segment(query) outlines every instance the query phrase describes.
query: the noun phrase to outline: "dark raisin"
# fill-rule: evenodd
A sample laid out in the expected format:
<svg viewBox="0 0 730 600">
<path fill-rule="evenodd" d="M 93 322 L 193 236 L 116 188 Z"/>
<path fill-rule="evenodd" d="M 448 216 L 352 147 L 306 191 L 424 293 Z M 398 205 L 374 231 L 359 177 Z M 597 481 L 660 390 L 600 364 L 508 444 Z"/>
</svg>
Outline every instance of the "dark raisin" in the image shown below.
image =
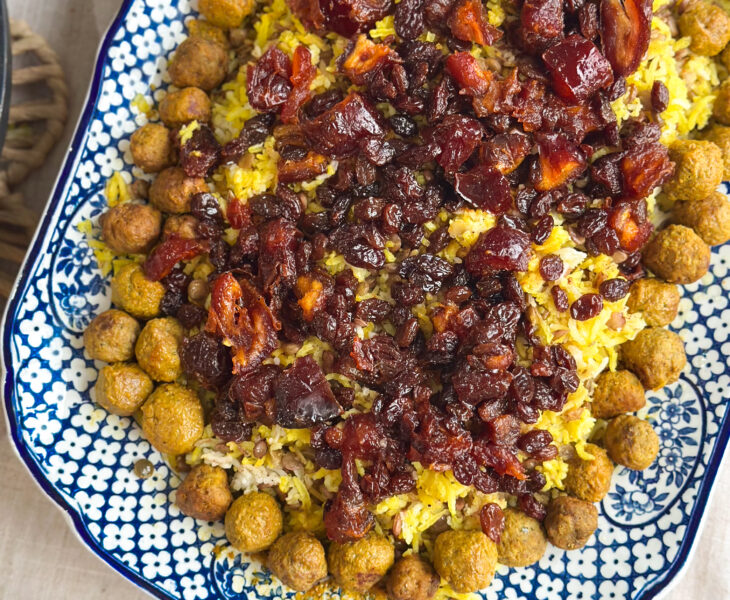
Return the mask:
<svg viewBox="0 0 730 600">
<path fill-rule="evenodd" d="M 407 115 L 397 114 L 390 117 L 389 122 L 392 129 L 399 136 L 406 138 L 415 136 L 418 132 L 418 127 L 415 121 Z M 402 1 L 399 6 L 403 4 Z"/>
<path fill-rule="evenodd" d="M 413 343 L 419 330 L 419 321 L 414 317 L 409 319 L 397 329 L 395 337 L 396 341 L 401 348 L 407 348 Z"/>
<path fill-rule="evenodd" d="M 202 332 L 184 339 L 179 350 L 181 365 L 186 375 L 196 380 L 202 385 L 209 389 L 218 388 L 228 381 L 232 373 L 232 367 L 230 351 L 216 336 L 206 332 Z"/>
<path fill-rule="evenodd" d="M 545 520 L 546 512 L 546 507 L 529 494 L 521 494 L 518 499 L 518 503 L 521 510 L 527 515 L 539 521 Z"/>
<path fill-rule="evenodd" d="M 572 303 L 570 309 L 571 317 L 576 320 L 583 321 L 593 318 L 599 314 L 603 307 L 603 301 L 600 295 L 590 293 L 582 296 Z"/>
<path fill-rule="evenodd" d="M 630 284 L 626 279 L 620 278 L 614 278 L 602 282 L 599 287 L 599 292 L 604 299 L 610 302 L 615 302 L 626 296 L 629 292 Z"/>
<path fill-rule="evenodd" d="M 545 215 L 536 222 L 531 232 L 531 239 L 535 244 L 539 245 L 543 244 L 547 240 L 551 233 L 554 225 L 554 218 L 550 215 Z"/>
<path fill-rule="evenodd" d="M 520 436 L 517 442 L 517 447 L 521 450 L 531 455 L 538 450 L 539 450 L 552 443 L 553 437 L 548 431 L 542 430 L 532 430 Z"/>
<path fill-rule="evenodd" d="M 560 199 L 556 206 L 557 212 L 558 212 L 568 218 L 578 218 L 584 213 L 589 199 L 584 194 L 578 193 L 572 193 Z"/>
<path fill-rule="evenodd" d="M 560 312 L 564 312 L 568 310 L 569 306 L 569 300 L 567 294 L 561 287 L 556 285 L 551 288 L 551 293 L 556 309 Z"/>
<path fill-rule="evenodd" d="M 662 113 L 667 109 L 670 99 L 669 92 L 666 86 L 663 82 L 656 80 L 653 84 L 651 92 L 651 103 L 653 110 L 657 113 Z"/>
<path fill-rule="evenodd" d="M 496 503 L 487 503 L 480 509 L 480 523 L 483 533 L 489 537 L 495 543 L 499 543 L 504 529 L 505 521 L 504 515 L 501 508 Z"/>
<path fill-rule="evenodd" d="M 558 255 L 547 255 L 541 258 L 539 266 L 539 271 L 543 279 L 550 282 L 559 280 L 562 275 L 564 267 L 562 259 Z"/>
<path fill-rule="evenodd" d="M 583 216 L 578 221 L 576 230 L 578 234 L 586 238 L 591 237 L 596 234 L 602 229 L 606 228 L 608 221 L 608 214 L 604 209 L 588 209 Z"/>
</svg>

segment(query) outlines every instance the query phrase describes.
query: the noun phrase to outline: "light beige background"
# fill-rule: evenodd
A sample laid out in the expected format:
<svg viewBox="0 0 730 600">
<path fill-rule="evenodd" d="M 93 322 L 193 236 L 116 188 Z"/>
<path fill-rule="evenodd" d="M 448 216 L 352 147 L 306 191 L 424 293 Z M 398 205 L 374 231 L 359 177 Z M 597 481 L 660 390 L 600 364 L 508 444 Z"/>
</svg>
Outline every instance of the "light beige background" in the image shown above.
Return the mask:
<svg viewBox="0 0 730 600">
<path fill-rule="evenodd" d="M 12 451 L 3 422 L 0 427 L 0 600 L 141 600 L 147 596 L 115 573 L 85 549 L 69 528 L 63 515 L 34 483 Z M 119 7 L 119 0 L 8 0 L 11 17 L 24 19 L 38 32 L 45 36 L 59 54 L 68 78 L 71 95 L 71 116 L 64 141 L 56 148 L 45 168 L 23 188 L 26 198 L 39 209 L 46 202 L 86 95 L 99 40 Z M 706 527 L 698 543 L 696 552 L 683 578 L 668 596 L 668 600 L 730 600 L 730 512 L 727 507 L 730 496 L 730 469 L 726 464 L 715 486 L 713 502 L 707 513 Z"/>
</svg>

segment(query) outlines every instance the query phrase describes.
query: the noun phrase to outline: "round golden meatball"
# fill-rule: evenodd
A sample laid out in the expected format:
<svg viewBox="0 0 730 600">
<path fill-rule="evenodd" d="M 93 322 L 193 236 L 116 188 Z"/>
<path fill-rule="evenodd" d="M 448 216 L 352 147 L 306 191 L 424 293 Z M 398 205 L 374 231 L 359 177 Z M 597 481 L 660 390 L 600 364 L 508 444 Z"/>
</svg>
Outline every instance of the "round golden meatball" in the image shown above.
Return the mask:
<svg viewBox="0 0 730 600">
<path fill-rule="evenodd" d="M 652 327 L 669 325 L 677 316 L 680 298 L 679 290 L 675 284 L 666 283 L 654 278 L 642 278 L 632 284 L 627 302 L 627 307 L 631 313 L 641 312 L 647 324 Z"/>
<path fill-rule="evenodd" d="M 150 186 L 149 195 L 151 203 L 163 212 L 177 214 L 190 212 L 190 205 L 192 197 L 198 193 L 210 191 L 203 178 L 191 178 L 186 176 L 182 168 L 178 167 L 171 167 L 161 172 Z"/>
<path fill-rule="evenodd" d="M 698 201 L 679 202 L 674 205 L 672 217 L 674 222 L 692 228 L 695 232 L 706 244 L 710 246 L 722 244 L 730 240 L 730 200 L 722 192 L 713 192 L 709 197 Z"/>
<path fill-rule="evenodd" d="M 644 470 L 652 464 L 659 451 L 659 438 L 649 423 L 633 415 L 621 415 L 610 421 L 604 435 L 604 444 L 611 459 L 617 463 L 634 470 Z"/>
<path fill-rule="evenodd" d="M 177 128 L 192 121 L 203 123 L 209 122 L 211 118 L 211 102 L 209 96 L 201 89 L 194 87 L 187 87 L 178 91 L 170 92 L 164 97 L 159 106 L 160 117 L 168 127 Z"/>
<path fill-rule="evenodd" d="M 84 343 L 86 351 L 92 359 L 99 360 L 110 363 L 128 361 L 134 358 L 134 346 L 140 331 L 140 325 L 134 318 L 125 312 L 113 308 L 100 314 L 92 320 L 84 333 Z"/>
<path fill-rule="evenodd" d="M 200 0 L 199 5 L 199 11 L 208 21 L 219 27 L 226 29 L 237 28 L 241 26 L 244 18 L 250 14 L 255 4 L 255 0 Z"/>
<path fill-rule="evenodd" d="M 593 444 L 586 444 L 585 450 L 594 456 L 594 460 L 587 460 L 577 457 L 570 461 L 567 475 L 563 483 L 568 494 L 589 502 L 598 502 L 604 498 L 609 491 L 614 467 L 605 450 Z"/>
<path fill-rule="evenodd" d="M 192 468 L 177 490 L 175 503 L 180 509 L 182 513 L 193 518 L 208 521 L 217 521 L 223 519 L 233 500 L 225 470 L 219 467 L 202 463 Z"/>
<path fill-rule="evenodd" d="M 157 173 L 174 164 L 174 150 L 170 135 L 170 131 L 163 125 L 155 123 L 148 123 L 135 131 L 130 140 L 130 150 L 134 164 L 147 173 Z"/>
<path fill-rule="evenodd" d="M 138 263 L 131 263 L 122 267 L 114 276 L 111 283 L 112 302 L 135 317 L 142 319 L 149 319 L 157 316 L 160 312 L 159 306 L 166 290 L 160 282 L 148 280 Z"/>
<path fill-rule="evenodd" d="M 216 43 L 227 49 L 231 46 L 230 45 L 226 32 L 221 28 L 207 21 L 199 19 L 194 19 L 188 23 L 188 33 L 190 37 L 200 37 Z"/>
<path fill-rule="evenodd" d="M 671 225 L 657 233 L 644 250 L 644 264 L 658 276 L 671 283 L 686 284 L 694 283 L 703 277 L 709 269 L 711 257 L 711 251 L 708 245 L 691 229 L 682 225 Z"/>
<path fill-rule="evenodd" d="M 657 390 L 678 380 L 680 374 L 686 363 L 686 357 L 682 340 L 676 333 L 663 328 L 647 328 L 639 332 L 635 339 L 625 342 L 621 347 L 622 357 L 626 366 L 638 376 L 645 389 Z"/>
<path fill-rule="evenodd" d="M 342 544 L 331 542 L 328 553 L 328 562 L 329 570 L 335 581 L 339 585 L 345 590 L 363 594 L 383 578 L 394 562 L 394 547 L 385 537 L 371 531 L 363 538 Z"/>
<path fill-rule="evenodd" d="M 154 385 L 151 379 L 138 365 L 131 363 L 119 363 L 102 368 L 99 372 L 95 387 L 95 399 L 97 403 L 109 412 L 121 416 L 131 416 L 146 400 L 153 390 Z"/>
<path fill-rule="evenodd" d="M 159 237 L 161 228 L 161 213 L 152 206 L 133 203 L 123 203 L 115 206 L 106 211 L 100 218 L 102 229 L 102 239 L 112 250 L 120 254 L 143 254 L 150 250 Z"/>
<path fill-rule="evenodd" d="M 147 439 L 159 452 L 176 455 L 184 454 L 192 450 L 196 441 L 202 436 L 204 428 L 204 421 L 202 405 L 196 393 L 191 389 L 179 384 L 161 384 L 149 397 L 142 407 L 142 428 Z"/>
<path fill-rule="evenodd" d="M 170 62 L 168 70 L 173 85 L 179 88 L 196 87 L 208 92 L 219 86 L 226 76 L 228 64 L 228 54 L 224 48 L 218 44 L 199 37 L 190 37 L 180 44 Z"/>
<path fill-rule="evenodd" d="M 185 239 L 196 239 L 198 236 L 197 231 L 198 219 L 190 215 L 170 215 L 165 221 L 162 233 L 162 237 L 165 239 L 175 236 Z"/>
<path fill-rule="evenodd" d="M 679 200 L 699 200 L 707 196 L 716 189 L 722 180 L 723 172 L 722 152 L 714 143 L 704 140 L 676 140 L 669 148 L 670 159 L 675 163 L 675 171 L 671 179 L 664 185 L 663 190 L 671 202 Z"/>
<path fill-rule="evenodd" d="M 182 369 L 178 351 L 179 347 L 182 342 L 183 330 L 179 322 L 171 317 L 151 319 L 141 331 L 135 346 L 135 354 L 139 364 L 155 381 L 172 382 L 182 375 Z"/>
<path fill-rule="evenodd" d="M 390 600 L 431 600 L 437 591 L 440 581 L 433 568 L 426 562 L 416 555 L 411 554 L 402 558 L 395 563 L 388 576 L 386 584 L 387 593 Z"/>
<path fill-rule="evenodd" d="M 713 108 L 713 117 L 719 122 L 725 125 L 730 125 L 730 80 L 725 80 L 715 91 L 716 96 Z"/>
<path fill-rule="evenodd" d="M 705 134 L 703 138 L 715 144 L 721 151 L 723 159 L 723 180 L 725 181 L 730 180 L 730 127 L 722 126 L 724 125 L 714 124 Z"/>
<path fill-rule="evenodd" d="M 550 501 L 544 523 L 548 539 L 556 547 L 566 550 L 573 550 L 583 547 L 588 541 L 597 528 L 598 524 L 598 511 L 592 503 L 568 496 L 559 496 Z"/>
<path fill-rule="evenodd" d="M 450 530 L 442 533 L 435 540 L 433 554 L 434 566 L 438 574 L 448 582 L 454 590 L 460 593 L 470 593 L 486 588 L 491 582 L 495 572 L 497 560 L 497 545 L 481 531 Z"/>
<path fill-rule="evenodd" d="M 547 545 L 547 539 L 540 522 L 521 511 L 513 508 L 504 509 L 505 525 L 497 549 L 499 562 L 510 567 L 522 567 L 536 563 L 544 555 Z"/>
<path fill-rule="evenodd" d="M 682 35 L 691 37 L 690 49 L 697 54 L 705 56 L 715 56 L 723 50 L 730 40 L 730 18 L 722 8 L 702 0 L 696 0 L 679 16 L 677 23 Z"/>
<path fill-rule="evenodd" d="M 294 590 L 303 592 L 307 591 L 327 576 L 327 563 L 324 549 L 321 543 L 312 535 L 306 532 L 301 531 L 288 533 L 278 538 L 270 548 L 267 559 L 267 568 L 286 585 Z"/>
<path fill-rule="evenodd" d="M 241 552 L 252 553 L 263 551 L 271 546 L 281 534 L 283 526 L 282 513 L 279 506 L 273 497 L 262 492 L 252 492 L 237 498 L 230 507 L 225 516 L 225 531 L 228 541 Z"/>
<path fill-rule="evenodd" d="M 643 385 L 633 373 L 627 370 L 606 371 L 597 378 L 591 406 L 591 411 L 594 417 L 604 419 L 610 418 L 619 414 L 637 411 L 645 405 L 645 393 Z"/>
</svg>

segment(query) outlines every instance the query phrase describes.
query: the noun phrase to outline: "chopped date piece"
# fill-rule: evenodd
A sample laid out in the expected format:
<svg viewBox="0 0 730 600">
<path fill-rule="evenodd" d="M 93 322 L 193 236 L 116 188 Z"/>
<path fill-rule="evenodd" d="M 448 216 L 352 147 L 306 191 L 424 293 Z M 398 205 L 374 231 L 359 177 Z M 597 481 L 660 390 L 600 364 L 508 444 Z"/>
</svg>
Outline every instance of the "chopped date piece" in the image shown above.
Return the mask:
<svg viewBox="0 0 730 600">
<path fill-rule="evenodd" d="M 638 67 L 648 48 L 650 37 L 652 10 L 652 0 L 600 0 L 600 32 L 603 51 L 613 69 L 614 75 L 625 77 L 633 73 Z"/>
<path fill-rule="evenodd" d="M 254 65 L 249 65 L 247 72 L 247 82 L 246 89 L 249 102 L 254 109 L 261 112 L 275 112 L 281 109 L 292 91 L 290 79 L 292 75 L 292 66 L 291 61 L 285 53 L 272 45 Z"/>
<path fill-rule="evenodd" d="M 495 472 L 501 476 L 507 475 L 521 481 L 527 478 L 523 466 L 517 457 L 516 453 L 506 447 L 500 446 L 481 439 L 474 444 L 472 451 L 472 455 L 476 460 L 479 465 L 494 469 Z"/>
<path fill-rule="evenodd" d="M 602 54 L 595 44 L 579 35 L 572 35 L 547 50 L 543 53 L 543 59 L 550 73 L 553 88 L 560 97 L 566 101 L 575 104 L 583 103 L 600 89 L 607 87 L 613 82 L 613 75 L 610 64 Z"/>
<path fill-rule="evenodd" d="M 286 428 L 307 428 L 333 419 L 342 413 L 342 409 L 337 402 L 322 369 L 310 355 L 296 359 L 293 365 L 280 374 L 274 386 L 276 402 L 276 424 Z"/>
<path fill-rule="evenodd" d="M 272 294 L 281 286 L 290 286 L 294 284 L 296 275 L 296 261 L 295 254 L 300 234 L 293 223 L 287 219 L 279 218 L 264 225 L 260 232 L 259 261 L 258 259 L 259 275 L 263 283 L 263 288 L 268 294 Z"/>
<path fill-rule="evenodd" d="M 294 51 L 292 61 L 292 74 L 290 80 L 292 86 L 292 90 L 284 104 L 281 113 L 281 120 L 285 123 L 297 122 L 299 108 L 310 98 L 310 86 L 316 75 L 316 67 L 311 63 L 312 58 L 309 49 L 303 45 L 298 45 Z"/>
<path fill-rule="evenodd" d="M 269 426 L 273 424 L 276 414 L 276 403 L 274 397 L 274 393 L 277 380 L 281 377 L 281 370 L 276 365 L 264 365 L 250 373 L 234 376 L 228 391 L 228 396 L 237 403 L 243 413 L 243 417 L 250 422 L 257 422 Z"/>
<path fill-rule="evenodd" d="M 454 188 L 457 193 L 475 207 L 486 210 L 494 214 L 499 215 L 506 213 L 514 206 L 509 182 L 501 172 L 496 168 L 487 164 L 482 164 L 464 173 L 456 173 Z"/>
<path fill-rule="evenodd" d="M 600 295 L 591 293 L 585 294 L 573 302 L 570 308 L 570 313 L 572 318 L 579 321 L 585 321 L 595 317 L 600 313 L 603 307 L 603 301 Z"/>
<path fill-rule="evenodd" d="M 645 200 L 632 201 L 622 200 L 612 210 L 609 219 L 609 225 L 616 233 L 621 249 L 630 253 L 637 251 L 647 242 L 653 231 L 653 226 L 647 218 Z"/>
<path fill-rule="evenodd" d="M 182 144 L 179 158 L 181 166 L 188 177 L 205 177 L 209 176 L 219 163 L 221 154 L 221 147 L 217 141 L 211 129 L 206 125 L 200 125 L 192 134 L 189 140 Z"/>
<path fill-rule="evenodd" d="M 375 522 L 372 513 L 367 509 L 362 491 L 357 481 L 357 470 L 353 459 L 343 460 L 341 468 L 343 480 L 333 500 L 325 505 L 323 520 L 327 538 L 336 543 L 343 543 L 364 537 L 372 528 Z"/>
<path fill-rule="evenodd" d="M 478 240 L 467 255 L 465 261 L 465 266 L 468 272 L 475 276 L 486 276 L 497 270 L 520 271 L 525 271 L 528 265 L 530 238 L 526 233 L 503 223 L 499 224 L 490 230 L 481 234 Z"/>
<path fill-rule="evenodd" d="M 245 373 L 255 369 L 277 347 L 278 341 L 276 331 L 280 329 L 280 324 L 274 316 L 257 290 L 247 280 L 238 280 L 230 273 L 225 273 L 217 277 L 212 286 L 211 301 L 206 331 L 222 336 L 233 349 L 233 373 Z"/>
<path fill-rule="evenodd" d="M 231 227 L 239 230 L 249 226 L 251 223 L 251 210 L 248 205 L 234 197 L 229 199 L 226 211 L 226 217 Z"/>
<path fill-rule="evenodd" d="M 543 134 L 538 137 L 539 165 L 540 177 L 534 188 L 540 191 L 552 190 L 561 186 L 576 178 L 585 170 L 587 162 L 583 151 L 562 134 L 553 133 L 551 134 Z"/>
<path fill-rule="evenodd" d="M 447 22 L 452 34 L 458 39 L 480 45 L 491 45 L 502 36 L 502 32 L 490 24 L 485 6 L 481 0 L 459 0 L 452 9 Z"/>
<path fill-rule="evenodd" d="M 215 335 L 205 331 L 202 331 L 193 336 L 184 338 L 179 350 L 181 364 L 186 375 L 194 379 L 204 387 L 211 390 L 217 389 L 224 385 L 231 377 L 232 367 L 230 352 Z"/>
<path fill-rule="evenodd" d="M 564 22 L 562 1 L 558 0 L 526 0 L 522 5 L 520 16 L 520 31 L 525 49 L 534 54 L 539 53 L 557 40 L 563 37 Z"/>
<path fill-rule="evenodd" d="M 482 144 L 479 153 L 482 161 L 492 166 L 505 175 L 514 171 L 523 161 L 529 153 L 533 144 L 526 135 L 516 132 L 497 135 Z"/>
<path fill-rule="evenodd" d="M 495 503 L 486 503 L 480 510 L 480 523 L 483 533 L 489 537 L 496 545 L 500 542 L 502 533 L 505 525 L 505 518 L 501 507 Z"/>
<path fill-rule="evenodd" d="M 305 321 L 310 322 L 314 319 L 315 315 L 326 308 L 327 302 L 334 289 L 334 283 L 331 277 L 327 274 L 318 270 L 314 270 L 309 273 L 298 276 L 295 288 L 295 292 L 298 298 L 297 303 L 301 308 L 303 317 Z"/>
<path fill-rule="evenodd" d="M 447 260 L 431 254 L 426 253 L 407 258 L 402 261 L 399 273 L 401 277 L 407 280 L 427 293 L 434 293 L 438 292 L 444 281 L 453 273 L 453 267 Z"/>
<path fill-rule="evenodd" d="M 325 16 L 320 0 L 286 0 L 293 14 L 297 16 L 307 28 L 313 31 L 319 31 L 323 29 L 325 24 Z"/>
<path fill-rule="evenodd" d="M 449 115 L 438 125 L 434 129 L 429 139 L 438 147 L 440 151 L 436 158 L 437 162 L 448 172 L 456 172 L 480 144 L 483 134 L 483 129 L 478 120 L 464 115 Z"/>
<path fill-rule="evenodd" d="M 485 432 L 485 437 L 492 443 L 503 446 L 513 446 L 516 442 L 520 433 L 520 424 L 518 418 L 511 414 L 502 414 L 491 419 L 486 423 Z"/>
<path fill-rule="evenodd" d="M 346 157 L 356 152 L 361 138 L 369 136 L 374 137 L 384 137 L 385 133 L 382 116 L 373 105 L 357 92 L 351 92 L 346 98 L 316 117 L 302 123 L 302 129 L 313 149 L 326 155 L 339 158 Z"/>
<path fill-rule="evenodd" d="M 486 94 L 492 84 L 494 76 L 491 71 L 484 70 L 475 57 L 467 52 L 457 52 L 448 56 L 446 60 L 446 70 L 456 82 L 462 90 L 462 92 L 473 96 L 478 96 Z"/>
<path fill-rule="evenodd" d="M 296 159 L 286 159 L 281 155 L 277 165 L 277 175 L 279 183 L 295 183 L 304 181 L 308 181 L 326 172 L 329 162 L 326 157 L 310 149 L 304 157 Z"/>
<path fill-rule="evenodd" d="M 179 237 L 175 235 L 168 238 L 154 248 L 147 257 L 143 265 L 143 270 L 148 279 L 155 281 L 161 280 L 171 272 L 177 263 L 183 260 L 188 260 L 208 251 L 209 245 L 206 240 L 188 239 Z"/>
<path fill-rule="evenodd" d="M 367 83 L 372 76 L 374 71 L 386 65 L 402 62 L 400 56 L 386 44 L 375 44 L 366 35 L 362 34 L 358 37 L 349 53 L 342 64 L 342 72 L 354 83 L 360 85 Z"/>
<path fill-rule="evenodd" d="M 645 198 L 657 187 L 666 182 L 672 175 L 674 171 L 674 164 L 669 159 L 667 147 L 657 141 L 648 141 L 644 143 L 635 143 L 624 153 L 619 165 L 625 196 L 633 198 Z"/>
</svg>

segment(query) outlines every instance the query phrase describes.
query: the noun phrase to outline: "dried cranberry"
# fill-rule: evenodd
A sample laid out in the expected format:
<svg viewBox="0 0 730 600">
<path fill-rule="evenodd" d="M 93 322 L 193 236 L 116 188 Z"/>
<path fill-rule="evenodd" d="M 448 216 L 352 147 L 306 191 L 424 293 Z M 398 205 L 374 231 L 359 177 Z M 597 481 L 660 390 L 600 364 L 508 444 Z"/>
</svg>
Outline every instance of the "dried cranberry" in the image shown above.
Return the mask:
<svg viewBox="0 0 730 600">
<path fill-rule="evenodd" d="M 559 280 L 562 275 L 564 267 L 562 259 L 556 255 L 546 255 L 540 260 L 539 271 L 543 279 L 550 282 Z"/>
<path fill-rule="evenodd" d="M 589 293 L 590 294 L 585 294 L 572 303 L 570 309 L 571 317 L 576 320 L 585 321 L 595 317 L 600 313 L 603 307 L 603 302 L 601 296 L 597 294 Z"/>
<path fill-rule="evenodd" d="M 505 524 L 505 519 L 501 508 L 496 503 L 486 503 L 480 510 L 480 523 L 483 533 L 489 537 L 495 543 L 499 544 Z"/>
<path fill-rule="evenodd" d="M 615 302 L 626 296 L 629 292 L 630 284 L 626 279 L 620 278 L 615 278 L 604 281 L 600 284 L 599 291 L 602 297 L 609 302 Z"/>
</svg>

